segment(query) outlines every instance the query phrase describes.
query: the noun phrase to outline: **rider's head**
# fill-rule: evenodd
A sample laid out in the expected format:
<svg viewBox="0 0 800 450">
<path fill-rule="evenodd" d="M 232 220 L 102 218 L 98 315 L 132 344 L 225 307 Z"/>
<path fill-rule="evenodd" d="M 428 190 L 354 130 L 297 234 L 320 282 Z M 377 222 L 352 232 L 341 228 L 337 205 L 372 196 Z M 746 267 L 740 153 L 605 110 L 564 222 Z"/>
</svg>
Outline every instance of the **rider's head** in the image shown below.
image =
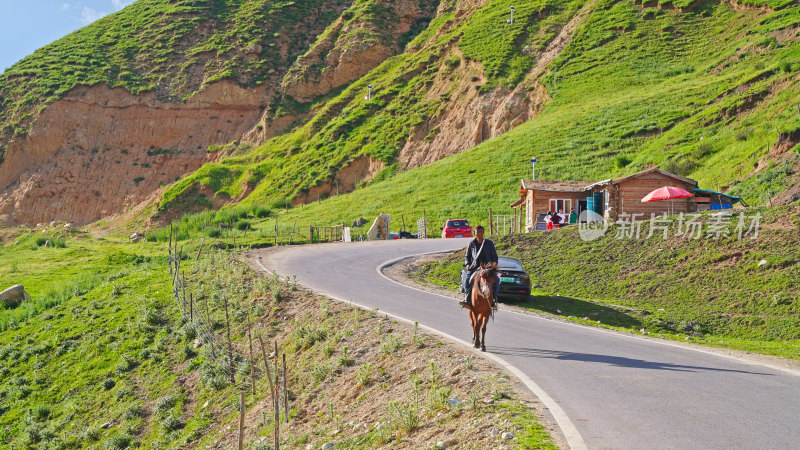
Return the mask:
<svg viewBox="0 0 800 450">
<path fill-rule="evenodd" d="M 480 225 L 475 228 L 475 230 L 476 238 L 480 241 L 482 241 L 484 237 L 484 227 Z"/>
</svg>

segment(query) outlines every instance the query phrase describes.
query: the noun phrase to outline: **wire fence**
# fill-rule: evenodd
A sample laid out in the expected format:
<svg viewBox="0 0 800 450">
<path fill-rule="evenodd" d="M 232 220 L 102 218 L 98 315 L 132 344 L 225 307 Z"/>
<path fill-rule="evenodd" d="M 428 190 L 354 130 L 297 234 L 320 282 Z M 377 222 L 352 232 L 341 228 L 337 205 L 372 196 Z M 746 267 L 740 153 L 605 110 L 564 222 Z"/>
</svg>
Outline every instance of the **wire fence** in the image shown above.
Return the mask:
<svg viewBox="0 0 800 450">
<path fill-rule="evenodd" d="M 194 295 L 186 280 L 186 275 L 181 262 L 189 258 L 178 245 L 178 239 L 173 239 L 172 226 L 170 228 L 168 257 L 169 273 L 172 279 L 173 296 L 181 312 L 182 320 L 191 323 L 197 334 L 197 338 L 203 346 L 207 347 L 210 358 L 223 372 L 230 383 L 240 391 L 240 417 L 238 431 L 238 449 L 244 448 L 244 434 L 246 409 L 246 393 L 251 390 L 253 397 L 257 396 L 257 380 L 266 378 L 269 385 L 269 397 L 271 401 L 274 415 L 274 449 L 280 449 L 280 437 L 281 409 L 284 409 L 283 421 L 288 424 L 290 420 L 290 406 L 287 385 L 288 372 L 286 354 L 280 354 L 278 342 L 274 341 L 274 348 L 271 355 L 271 364 L 261 334 L 256 335 L 260 347 L 264 370 L 258 369 L 258 354 L 253 349 L 253 329 L 248 309 L 247 314 L 247 329 L 248 345 L 234 343 L 231 338 L 231 321 L 228 298 L 222 296 L 225 314 L 225 337 L 216 332 L 207 296 L 203 296 L 203 306 L 195 303 Z M 236 370 L 237 362 L 245 362 L 250 369 L 249 376 L 244 376 Z M 202 251 L 202 242 L 196 259 L 200 258 Z M 283 364 L 281 371 L 281 359 Z"/>
</svg>

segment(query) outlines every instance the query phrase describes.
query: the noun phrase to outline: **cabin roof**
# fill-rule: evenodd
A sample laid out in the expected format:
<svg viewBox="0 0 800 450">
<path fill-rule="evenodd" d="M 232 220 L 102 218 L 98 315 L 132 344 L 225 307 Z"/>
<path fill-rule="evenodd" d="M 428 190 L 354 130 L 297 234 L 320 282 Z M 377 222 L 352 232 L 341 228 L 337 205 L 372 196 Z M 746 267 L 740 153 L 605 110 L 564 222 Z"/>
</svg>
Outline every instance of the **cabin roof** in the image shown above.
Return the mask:
<svg viewBox="0 0 800 450">
<path fill-rule="evenodd" d="M 593 183 L 590 181 L 570 181 L 548 180 L 526 180 L 522 179 L 522 188 L 526 190 L 534 190 L 558 192 L 584 192 L 589 184 Z"/>
<path fill-rule="evenodd" d="M 670 177 L 694 186 L 698 186 L 698 182 L 695 180 L 679 176 L 675 174 L 668 172 L 655 168 L 647 170 L 629 176 L 617 179 L 611 181 L 612 184 L 616 184 L 651 173 L 658 173 L 668 177 Z"/>
</svg>

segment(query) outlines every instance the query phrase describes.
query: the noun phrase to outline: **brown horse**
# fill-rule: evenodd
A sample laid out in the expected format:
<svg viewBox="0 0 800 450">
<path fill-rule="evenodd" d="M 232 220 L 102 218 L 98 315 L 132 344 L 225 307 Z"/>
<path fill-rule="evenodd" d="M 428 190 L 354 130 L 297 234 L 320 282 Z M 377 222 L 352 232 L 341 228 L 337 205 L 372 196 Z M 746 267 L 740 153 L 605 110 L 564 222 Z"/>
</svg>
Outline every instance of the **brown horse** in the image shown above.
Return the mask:
<svg viewBox="0 0 800 450">
<path fill-rule="evenodd" d="M 496 281 L 497 263 L 489 263 L 485 265 L 481 263 L 481 270 L 476 273 L 472 281 L 472 307 L 469 311 L 469 315 L 473 331 L 473 340 L 474 348 L 481 348 L 482 351 L 486 351 L 485 342 L 485 335 L 487 322 L 492 312 L 494 285 Z"/>
</svg>

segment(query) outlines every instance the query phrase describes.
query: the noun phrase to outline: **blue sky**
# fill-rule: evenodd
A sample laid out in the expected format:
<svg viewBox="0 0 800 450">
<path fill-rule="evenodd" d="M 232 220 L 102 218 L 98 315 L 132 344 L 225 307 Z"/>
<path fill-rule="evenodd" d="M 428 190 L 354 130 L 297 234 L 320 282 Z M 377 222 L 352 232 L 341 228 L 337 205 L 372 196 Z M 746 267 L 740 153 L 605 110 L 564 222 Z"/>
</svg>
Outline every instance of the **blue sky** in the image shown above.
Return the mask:
<svg viewBox="0 0 800 450">
<path fill-rule="evenodd" d="M 0 0 L 0 73 L 35 50 L 88 24 L 108 14 L 115 12 L 132 3 L 135 0 Z"/>
</svg>

